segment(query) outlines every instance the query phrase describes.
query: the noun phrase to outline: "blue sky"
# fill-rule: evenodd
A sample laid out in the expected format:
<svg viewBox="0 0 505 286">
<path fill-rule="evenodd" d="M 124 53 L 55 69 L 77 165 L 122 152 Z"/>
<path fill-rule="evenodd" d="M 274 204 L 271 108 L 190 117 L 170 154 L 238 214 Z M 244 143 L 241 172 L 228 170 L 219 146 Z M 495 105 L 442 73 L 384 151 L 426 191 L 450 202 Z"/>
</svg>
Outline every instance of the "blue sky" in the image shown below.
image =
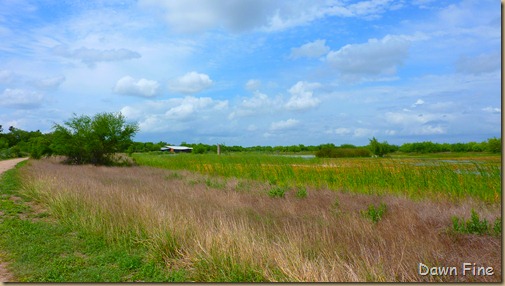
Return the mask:
<svg viewBox="0 0 505 286">
<path fill-rule="evenodd" d="M 175 145 L 181 142 L 251 146 L 256 145 L 317 145 L 325 143 L 366 145 L 372 137 L 395 144 L 426 141 L 455 143 L 484 140 L 501 136 L 501 3 L 493 0 L 460 1 L 400 0 L 337 1 L 203 0 L 168 1 L 156 0 L 122 1 L 0 0 L 0 123 L 6 129 L 10 126 L 49 133 L 54 123 L 61 124 L 75 113 L 91 115 L 101 112 L 121 112 L 130 121 L 138 122 L 140 129 L 135 141 L 164 141 Z"/>
</svg>

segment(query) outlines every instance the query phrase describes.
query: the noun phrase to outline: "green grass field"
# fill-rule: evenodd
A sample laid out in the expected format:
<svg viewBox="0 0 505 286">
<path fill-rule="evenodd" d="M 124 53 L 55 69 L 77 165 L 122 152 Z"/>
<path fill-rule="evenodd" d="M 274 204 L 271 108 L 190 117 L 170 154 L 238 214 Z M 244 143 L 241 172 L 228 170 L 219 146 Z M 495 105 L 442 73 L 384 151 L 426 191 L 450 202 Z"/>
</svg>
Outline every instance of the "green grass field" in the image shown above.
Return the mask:
<svg viewBox="0 0 505 286">
<path fill-rule="evenodd" d="M 190 170 L 214 176 L 222 176 L 228 178 L 241 178 L 268 182 L 273 185 L 290 188 L 302 187 L 323 188 L 339 191 L 346 191 L 370 194 L 392 194 L 403 195 L 413 198 L 438 198 L 457 199 L 470 197 L 492 203 L 497 203 L 501 201 L 501 160 L 500 156 L 485 155 L 463 156 L 461 154 L 451 157 L 445 154 L 439 157 L 431 155 L 423 157 L 365 158 L 326 159 L 254 154 L 233 154 L 220 156 L 213 154 L 202 155 L 182 154 L 173 155 L 145 154 L 133 154 L 137 164 L 176 170 Z"/>
</svg>

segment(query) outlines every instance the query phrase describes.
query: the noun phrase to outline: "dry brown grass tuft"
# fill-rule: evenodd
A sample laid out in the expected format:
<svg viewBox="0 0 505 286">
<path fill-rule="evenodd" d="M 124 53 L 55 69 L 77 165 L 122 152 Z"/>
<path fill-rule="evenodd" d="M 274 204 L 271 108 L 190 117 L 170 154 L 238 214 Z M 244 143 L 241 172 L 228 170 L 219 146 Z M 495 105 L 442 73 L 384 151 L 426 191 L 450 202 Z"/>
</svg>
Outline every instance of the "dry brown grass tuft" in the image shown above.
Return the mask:
<svg viewBox="0 0 505 286">
<path fill-rule="evenodd" d="M 426 201 L 414 201 L 401 197 L 363 195 L 325 190 L 308 189 L 308 196 L 302 199 L 294 197 L 295 190 L 289 190 L 285 198 L 272 198 L 267 195 L 269 185 L 256 182 L 208 177 L 184 171 L 177 172 L 145 167 L 133 167 L 127 168 L 61 165 L 54 158 L 30 162 L 23 170 L 26 191 L 48 206 L 52 214 L 83 230 L 101 233 L 110 240 L 118 242 L 132 240 L 149 249 L 149 259 L 161 261 L 169 268 L 183 268 L 189 271 L 193 280 L 202 281 L 254 279 L 274 281 L 501 281 L 501 238 L 450 233 L 451 216 L 468 217 L 472 207 L 490 221 L 501 215 L 499 206 L 487 206 L 474 201 L 467 201 L 458 203 Z M 460 266 L 464 261 L 495 268 L 495 276 L 422 276 L 417 273 L 419 263 L 435 266 Z M 381 222 L 374 224 L 360 213 L 370 205 L 387 204 L 387 211 Z"/>
</svg>

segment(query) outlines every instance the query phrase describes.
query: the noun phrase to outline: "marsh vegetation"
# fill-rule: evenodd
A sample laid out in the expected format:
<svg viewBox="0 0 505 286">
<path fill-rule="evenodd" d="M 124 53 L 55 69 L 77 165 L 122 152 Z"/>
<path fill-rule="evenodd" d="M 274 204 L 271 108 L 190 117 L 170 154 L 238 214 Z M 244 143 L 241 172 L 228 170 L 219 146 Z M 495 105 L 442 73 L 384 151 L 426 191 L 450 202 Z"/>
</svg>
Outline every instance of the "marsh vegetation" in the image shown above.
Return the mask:
<svg viewBox="0 0 505 286">
<path fill-rule="evenodd" d="M 124 255 L 121 261 L 111 260 L 122 272 L 114 276 L 85 276 L 80 280 L 56 266 L 46 271 L 59 279 L 44 279 L 51 281 L 323 281 L 501 281 L 501 230 L 493 231 L 493 225 L 501 225 L 501 181 L 500 156 L 461 157 L 437 159 L 403 158 L 324 159 L 253 155 L 133 154 L 138 165 L 132 168 L 60 165 L 61 158 L 52 158 L 34 161 L 19 169 L 20 195 L 41 205 L 46 211 L 46 216 L 78 236 L 95 238 Z M 492 266 L 495 270 L 493 276 L 420 276 L 417 268 L 420 263 L 431 266 L 457 265 L 463 262 Z M 66 255 L 82 262 L 83 267 L 98 254 L 80 249 L 80 256 Z M 486 221 L 488 228 L 480 233 L 466 231 L 476 219 L 474 213 L 478 214 L 478 222 Z M 22 281 L 41 281 L 40 277 L 26 271 L 21 274 Z"/>
</svg>

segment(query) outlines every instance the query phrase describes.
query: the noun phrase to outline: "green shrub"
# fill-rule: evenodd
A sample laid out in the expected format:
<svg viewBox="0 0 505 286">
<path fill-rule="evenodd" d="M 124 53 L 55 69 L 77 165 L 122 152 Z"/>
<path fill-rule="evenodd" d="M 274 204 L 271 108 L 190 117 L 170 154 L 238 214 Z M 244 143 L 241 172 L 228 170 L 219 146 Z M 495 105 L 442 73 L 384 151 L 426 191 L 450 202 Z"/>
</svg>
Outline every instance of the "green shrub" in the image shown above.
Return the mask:
<svg viewBox="0 0 505 286">
<path fill-rule="evenodd" d="M 485 219 L 481 220 L 477 212 L 473 208 L 471 211 L 471 218 L 468 220 L 461 219 L 457 217 L 452 217 L 453 230 L 460 233 L 475 234 L 483 235 L 486 234 L 491 234 L 500 235 L 502 230 L 501 223 L 501 218 L 497 218 L 494 223 L 492 227 L 489 222 Z"/>
<path fill-rule="evenodd" d="M 493 226 L 493 230 L 494 234 L 498 236 L 501 235 L 502 231 L 502 221 L 501 217 L 500 217 L 496 219 Z"/>
<path fill-rule="evenodd" d="M 377 208 L 375 205 L 371 204 L 366 211 L 363 211 L 361 212 L 363 216 L 368 218 L 372 220 L 375 224 L 379 222 L 381 220 L 387 209 L 387 206 L 383 203 L 381 203 Z"/>
<path fill-rule="evenodd" d="M 308 196 L 306 188 L 302 187 L 299 187 L 296 193 L 296 197 L 299 198 L 304 198 Z"/>
<path fill-rule="evenodd" d="M 73 118 L 62 125 L 56 124 L 54 128 L 53 138 L 51 148 L 55 154 L 63 155 L 67 157 L 68 162 L 74 164 L 84 164 L 107 165 L 114 163 L 113 161 L 115 153 L 126 150 L 131 141 L 131 137 L 138 131 L 138 124 L 127 124 L 124 116 L 120 113 L 116 114 L 112 113 L 98 113 L 94 117 L 84 116 L 78 116 L 74 114 Z"/>
<path fill-rule="evenodd" d="M 273 198 L 278 197 L 284 197 L 285 195 L 285 189 L 281 187 L 277 186 L 275 186 L 268 191 L 268 195 Z"/>
<path fill-rule="evenodd" d="M 330 147 L 325 147 L 316 152 L 316 157 L 323 158 L 339 158 L 362 157 L 368 157 L 371 155 L 370 151 L 366 148 L 358 148 L 354 147 L 354 148 L 331 147 Z"/>
</svg>

